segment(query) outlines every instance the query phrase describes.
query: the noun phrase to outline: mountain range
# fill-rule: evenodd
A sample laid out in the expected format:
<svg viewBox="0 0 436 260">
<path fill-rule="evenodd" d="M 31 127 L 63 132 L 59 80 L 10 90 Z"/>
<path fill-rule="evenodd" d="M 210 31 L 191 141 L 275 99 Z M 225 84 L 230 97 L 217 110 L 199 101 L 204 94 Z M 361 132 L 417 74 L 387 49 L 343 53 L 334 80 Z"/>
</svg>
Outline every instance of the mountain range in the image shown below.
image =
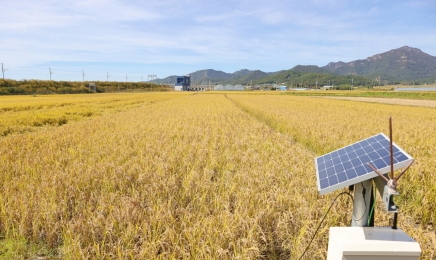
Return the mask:
<svg viewBox="0 0 436 260">
<path fill-rule="evenodd" d="M 432 56 L 421 51 L 420 49 L 405 46 L 383 53 L 374 55 L 362 60 L 358 60 L 346 63 L 342 62 L 332 62 L 323 67 L 322 68 L 339 75 L 346 75 L 350 74 L 359 75 L 370 77 L 382 77 L 389 78 L 393 80 L 415 80 L 436 77 L 436 57 Z"/>
<path fill-rule="evenodd" d="M 243 69 L 232 73 L 228 73 L 211 69 L 200 70 L 190 73 L 191 81 L 195 84 L 214 84 L 218 83 L 225 84 L 244 84 L 280 83 L 291 85 L 297 85 L 301 83 L 301 86 L 320 84 L 342 84 L 369 85 L 373 84 L 377 80 L 378 83 L 387 82 L 393 83 L 410 82 L 418 82 L 427 81 L 434 82 L 436 79 L 436 57 L 430 55 L 423 52 L 419 49 L 406 46 L 371 56 L 367 58 L 348 62 L 330 62 L 326 66 L 320 67 L 313 65 L 306 66 L 298 65 L 291 69 L 268 73 L 258 70 L 251 70 Z M 156 80 L 160 83 L 165 83 L 174 84 L 176 76 L 171 76 L 164 79 Z"/>
</svg>

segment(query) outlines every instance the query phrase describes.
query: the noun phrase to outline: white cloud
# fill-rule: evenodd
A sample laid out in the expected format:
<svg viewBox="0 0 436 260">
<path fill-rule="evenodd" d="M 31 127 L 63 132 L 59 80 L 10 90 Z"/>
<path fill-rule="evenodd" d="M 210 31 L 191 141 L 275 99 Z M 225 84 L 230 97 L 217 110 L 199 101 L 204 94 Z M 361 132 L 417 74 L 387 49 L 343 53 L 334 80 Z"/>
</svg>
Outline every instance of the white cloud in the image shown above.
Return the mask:
<svg viewBox="0 0 436 260">
<path fill-rule="evenodd" d="M 290 68 L 298 64 L 324 65 L 331 61 L 362 59 L 374 54 L 405 45 L 420 48 L 435 56 L 436 50 L 432 43 L 436 40 L 436 30 L 432 24 L 420 24 L 414 19 L 407 19 L 409 29 L 397 28 L 396 23 L 405 15 L 394 15 L 413 12 L 417 16 L 433 17 L 432 2 L 424 2 L 412 8 L 400 4 L 392 8 L 380 1 L 367 1 L 312 0 L 304 1 L 259 0 L 256 4 L 248 0 L 209 2 L 197 0 L 123 0 L 81 0 L 77 1 L 53 0 L 43 0 L 37 1 L 22 0 L 4 2 L 0 11 L 0 62 L 6 63 L 11 69 L 36 66 L 50 66 L 61 63 L 64 67 L 80 67 L 98 70 L 95 66 L 110 67 L 120 71 L 137 67 L 152 69 L 158 68 L 170 75 L 181 68 L 214 68 L 228 71 L 224 68 L 249 68 L 270 71 Z"/>
<path fill-rule="evenodd" d="M 161 18 L 160 14 L 151 10 L 137 8 L 119 1 L 96 0 L 94 1 L 75 1 L 61 2 L 55 1 L 14 1 L 6 2 L 0 10 L 1 19 L 0 30 L 32 30 L 36 28 L 62 28 L 70 26 L 84 26 L 95 23 L 100 24 L 108 23 L 113 24 L 132 21 L 153 21 Z"/>
</svg>

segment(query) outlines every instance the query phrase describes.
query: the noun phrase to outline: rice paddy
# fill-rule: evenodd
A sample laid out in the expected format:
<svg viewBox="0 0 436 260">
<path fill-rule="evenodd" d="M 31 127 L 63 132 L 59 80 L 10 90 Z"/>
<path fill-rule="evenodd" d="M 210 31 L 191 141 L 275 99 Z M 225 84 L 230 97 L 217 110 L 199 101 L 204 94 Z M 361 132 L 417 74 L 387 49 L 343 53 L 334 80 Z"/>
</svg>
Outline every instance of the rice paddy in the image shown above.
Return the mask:
<svg viewBox="0 0 436 260">
<path fill-rule="evenodd" d="M 321 218 L 338 192 L 322 196 L 318 195 L 313 160 L 317 156 L 381 132 L 388 133 L 387 118 L 392 115 L 394 122 L 394 141 L 415 158 L 416 162 L 402 180 L 399 189 L 402 194 L 397 201 L 400 207 L 399 226 L 420 243 L 423 252 L 422 259 L 436 258 L 434 221 L 436 216 L 435 145 L 436 109 L 426 107 L 413 107 L 299 96 L 232 93 L 193 94 L 189 93 L 141 93 L 137 94 L 110 94 L 27 97 L 0 97 L 0 259 L 23 259 L 40 257 L 50 259 L 298 259 L 312 237 Z M 352 203 L 347 197 L 339 197 L 306 254 L 306 259 L 326 259 L 329 226 L 348 226 L 351 219 Z M 382 210 L 381 199 L 377 198 L 376 226 L 388 226 L 391 216 Z"/>
</svg>

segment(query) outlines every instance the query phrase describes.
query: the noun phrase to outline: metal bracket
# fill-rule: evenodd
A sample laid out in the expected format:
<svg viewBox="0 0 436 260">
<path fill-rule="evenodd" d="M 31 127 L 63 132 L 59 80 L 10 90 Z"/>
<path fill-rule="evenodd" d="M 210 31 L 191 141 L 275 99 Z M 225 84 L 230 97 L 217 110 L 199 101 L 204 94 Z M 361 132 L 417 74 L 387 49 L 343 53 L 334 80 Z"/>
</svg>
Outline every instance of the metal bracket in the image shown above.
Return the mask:
<svg viewBox="0 0 436 260">
<path fill-rule="evenodd" d="M 398 213 L 398 208 L 395 204 L 393 198 L 394 195 L 400 195 L 400 193 L 394 189 L 391 188 L 393 187 L 389 185 L 385 185 L 384 188 L 383 197 L 383 201 L 385 205 L 385 209 L 386 209 L 388 213 Z"/>
</svg>

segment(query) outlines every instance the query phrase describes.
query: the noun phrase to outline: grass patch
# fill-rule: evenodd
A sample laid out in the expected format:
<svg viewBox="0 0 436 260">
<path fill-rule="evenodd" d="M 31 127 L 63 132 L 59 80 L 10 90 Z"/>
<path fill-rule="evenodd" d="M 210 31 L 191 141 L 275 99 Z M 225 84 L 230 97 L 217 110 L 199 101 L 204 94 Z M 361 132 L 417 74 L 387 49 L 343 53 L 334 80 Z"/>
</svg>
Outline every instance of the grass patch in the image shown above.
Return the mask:
<svg viewBox="0 0 436 260">
<path fill-rule="evenodd" d="M 23 259 L 46 259 L 44 260 L 53 259 L 59 259 L 59 258 L 54 251 L 49 249 L 43 245 L 39 244 L 30 243 L 24 238 L 6 238 L 1 240 L 0 241 L 0 260 Z"/>
<path fill-rule="evenodd" d="M 279 93 L 283 95 L 300 96 L 326 96 L 349 97 L 362 97 L 383 98 L 396 98 L 407 99 L 430 100 L 436 100 L 436 92 L 431 92 L 417 91 L 413 92 L 403 91 L 383 91 L 374 90 L 370 91 L 305 91 L 283 92 Z"/>
</svg>

